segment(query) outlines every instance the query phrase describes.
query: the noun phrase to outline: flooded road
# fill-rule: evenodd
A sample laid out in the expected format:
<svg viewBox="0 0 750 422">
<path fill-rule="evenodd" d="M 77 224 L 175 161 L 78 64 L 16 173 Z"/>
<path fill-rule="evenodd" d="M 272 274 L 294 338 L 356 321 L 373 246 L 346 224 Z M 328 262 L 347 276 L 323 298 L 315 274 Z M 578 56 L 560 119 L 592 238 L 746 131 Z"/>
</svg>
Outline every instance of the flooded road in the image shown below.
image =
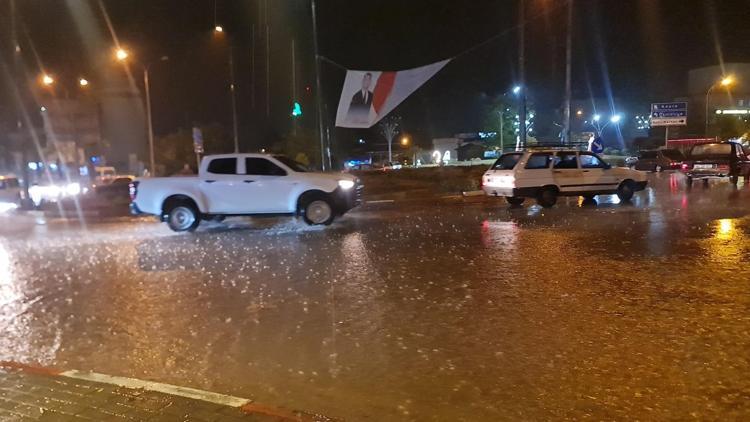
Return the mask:
<svg viewBox="0 0 750 422">
<path fill-rule="evenodd" d="M 226 224 L 203 225 L 195 235 L 176 235 L 151 219 L 87 225 L 38 224 L 25 217 L 5 218 L 0 250 L 0 359 L 134 377 L 250 397 L 265 403 L 318 412 L 347 420 L 457 420 L 476 421 L 559 419 L 702 419 L 747 420 L 750 410 L 750 186 L 717 183 L 687 191 L 680 175 L 653 175 L 652 188 L 637 195 L 632 204 L 617 204 L 616 198 L 604 197 L 594 206 L 569 197 L 549 211 L 532 205 L 512 210 L 499 201 L 366 205 L 325 230 L 285 220 L 228 220 Z"/>
</svg>

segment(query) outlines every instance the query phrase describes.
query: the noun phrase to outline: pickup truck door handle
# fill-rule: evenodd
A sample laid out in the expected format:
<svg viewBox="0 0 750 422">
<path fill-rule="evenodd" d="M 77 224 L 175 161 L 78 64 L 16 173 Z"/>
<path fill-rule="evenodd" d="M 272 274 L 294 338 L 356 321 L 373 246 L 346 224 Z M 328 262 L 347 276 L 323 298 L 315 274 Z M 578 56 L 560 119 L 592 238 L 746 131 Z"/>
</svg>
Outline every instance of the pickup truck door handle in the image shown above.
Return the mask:
<svg viewBox="0 0 750 422">
<path fill-rule="evenodd" d="M 206 183 L 214 183 L 217 181 L 215 180 L 205 180 Z"/>
<path fill-rule="evenodd" d="M 243 180 L 244 183 L 252 183 L 255 181 L 253 180 Z"/>
<path fill-rule="evenodd" d="M 588 170 L 583 170 L 583 173 L 587 173 L 590 171 Z"/>
</svg>

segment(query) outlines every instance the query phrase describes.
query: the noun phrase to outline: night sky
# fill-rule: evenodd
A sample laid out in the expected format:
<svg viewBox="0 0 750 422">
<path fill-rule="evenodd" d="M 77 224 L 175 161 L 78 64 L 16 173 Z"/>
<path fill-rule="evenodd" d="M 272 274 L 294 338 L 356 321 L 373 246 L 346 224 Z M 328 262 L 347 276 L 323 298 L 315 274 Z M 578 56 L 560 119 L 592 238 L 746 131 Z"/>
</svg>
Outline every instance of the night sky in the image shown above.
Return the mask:
<svg viewBox="0 0 750 422">
<path fill-rule="evenodd" d="M 481 101 L 510 89 L 516 77 L 517 39 L 513 28 L 517 21 L 517 1 L 382 0 L 367 2 L 344 0 L 318 0 L 320 54 L 347 68 L 384 70 L 409 68 L 457 56 L 443 71 L 395 111 L 404 117 L 405 128 L 424 144 L 432 137 L 479 130 Z M 574 50 L 574 97 L 588 98 L 590 85 L 594 96 L 604 96 L 609 86 L 613 96 L 645 103 L 683 94 L 687 69 L 718 63 L 720 54 L 725 62 L 750 61 L 750 0 L 576 0 Z M 120 42 L 148 61 L 167 54 L 171 60 L 154 66 L 153 77 L 155 128 L 158 135 L 197 123 L 217 122 L 232 127 L 228 89 L 227 41 L 213 37 L 214 0 L 110 0 L 102 2 Z M 303 126 L 314 127 L 311 17 L 309 0 L 267 0 L 270 33 L 271 119 L 266 119 L 264 8 L 260 0 L 216 0 L 216 18 L 235 44 L 242 144 L 249 149 L 266 145 L 289 130 L 291 102 L 291 38 L 296 39 L 298 50 L 299 97 L 304 109 Z M 18 0 L 24 31 L 23 40 L 29 72 L 38 67 L 32 49 L 47 70 L 74 84 L 78 75 L 95 75 L 108 71 L 100 63 L 112 42 L 98 1 Z M 538 109 L 558 107 L 562 99 L 564 71 L 565 0 L 527 0 L 527 23 L 528 85 Z M 345 71 L 325 62 L 323 66 L 324 95 L 332 120 Z M 369 131 L 335 130 L 336 142 L 347 143 L 361 136 L 375 138 Z M 255 108 L 252 100 L 251 31 L 255 24 Z M 1 0 L 3 19 L 3 57 L 7 59 L 7 0 Z M 498 34 L 505 34 L 469 52 L 461 53 Z"/>
</svg>

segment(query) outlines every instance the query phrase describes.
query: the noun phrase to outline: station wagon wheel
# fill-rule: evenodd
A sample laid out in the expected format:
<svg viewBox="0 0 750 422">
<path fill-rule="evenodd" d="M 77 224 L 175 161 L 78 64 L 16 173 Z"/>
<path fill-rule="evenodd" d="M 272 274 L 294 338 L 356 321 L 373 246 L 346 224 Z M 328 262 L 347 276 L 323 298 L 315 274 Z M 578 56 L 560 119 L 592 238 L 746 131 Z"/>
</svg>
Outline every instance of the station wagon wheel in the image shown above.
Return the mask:
<svg viewBox="0 0 750 422">
<path fill-rule="evenodd" d="M 635 190 L 632 181 L 627 180 L 622 182 L 618 188 L 616 193 L 619 199 L 624 202 L 628 201 L 634 196 Z"/>
<path fill-rule="evenodd" d="M 556 189 L 552 187 L 547 187 L 542 189 L 537 198 L 537 203 L 541 206 L 547 208 L 551 208 L 556 204 L 557 200 L 558 193 Z"/>
</svg>

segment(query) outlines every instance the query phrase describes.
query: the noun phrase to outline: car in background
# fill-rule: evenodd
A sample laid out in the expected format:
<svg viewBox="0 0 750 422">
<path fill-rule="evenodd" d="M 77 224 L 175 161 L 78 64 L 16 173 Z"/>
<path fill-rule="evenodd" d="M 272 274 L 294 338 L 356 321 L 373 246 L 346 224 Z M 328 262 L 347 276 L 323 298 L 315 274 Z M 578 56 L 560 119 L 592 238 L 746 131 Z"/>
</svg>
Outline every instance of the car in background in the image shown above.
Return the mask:
<svg viewBox="0 0 750 422">
<path fill-rule="evenodd" d="M 680 170 L 683 162 L 685 161 L 685 156 L 680 150 L 674 149 L 659 149 L 657 150 L 653 150 L 641 151 L 637 160 L 634 165 L 635 170 L 645 171 L 660 172 L 667 170 Z"/>
<path fill-rule="evenodd" d="M 691 187 L 694 180 L 699 179 L 707 183 L 709 179 L 729 178 L 731 183 L 737 184 L 739 177 L 743 177 L 747 180 L 750 176 L 750 153 L 743 148 L 741 144 L 734 142 L 718 142 L 693 145 L 686 160 L 681 167 L 687 178 L 687 185 Z"/>
<path fill-rule="evenodd" d="M 106 184 L 96 185 L 93 189 L 95 196 L 111 200 L 115 200 L 119 199 L 124 200 L 129 200 L 130 184 L 135 180 L 135 176 L 129 175 L 118 176 Z"/>
<path fill-rule="evenodd" d="M 17 209 L 21 204 L 23 192 L 18 178 L 12 175 L 7 175 L 5 176 L 0 176 L 0 214 L 8 212 Z"/>
<path fill-rule="evenodd" d="M 596 195 L 615 194 L 623 201 L 629 201 L 635 192 L 643 190 L 647 187 L 647 173 L 623 167 L 617 168 L 607 163 L 593 152 L 566 150 L 536 150 L 523 152 L 504 153 L 482 177 L 482 188 L 487 196 L 505 197 L 508 203 L 517 206 L 522 205 L 526 198 L 535 198 L 540 206 L 547 207 L 555 206 L 558 196 L 582 196 L 587 199 L 593 199 Z"/>
</svg>

